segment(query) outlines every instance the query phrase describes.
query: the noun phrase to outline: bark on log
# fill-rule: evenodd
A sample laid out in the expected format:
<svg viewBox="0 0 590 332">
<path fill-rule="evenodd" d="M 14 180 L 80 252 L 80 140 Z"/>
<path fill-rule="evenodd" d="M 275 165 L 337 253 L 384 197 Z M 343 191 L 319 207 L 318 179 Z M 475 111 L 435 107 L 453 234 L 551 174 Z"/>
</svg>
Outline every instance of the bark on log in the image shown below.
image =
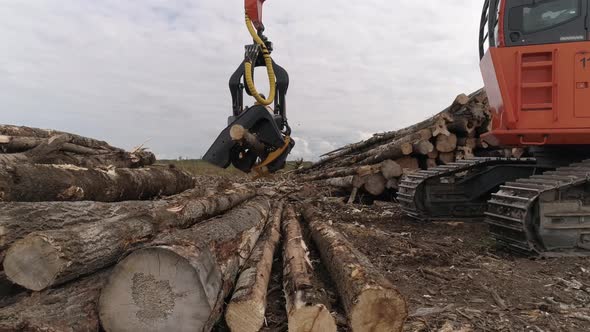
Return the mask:
<svg viewBox="0 0 590 332">
<path fill-rule="evenodd" d="M 0 166 L 5 165 L 11 165 L 25 163 L 41 163 L 63 147 L 67 143 L 70 141 L 70 137 L 66 135 L 62 135 L 58 136 L 55 136 L 48 139 L 42 144 L 32 149 L 25 152 L 10 154 L 0 154 Z"/>
<path fill-rule="evenodd" d="M 225 321 L 232 331 L 241 332 L 258 332 L 264 325 L 267 300 L 267 291 L 272 269 L 274 254 L 281 235 L 281 224 L 283 209 L 283 202 L 278 202 L 273 211 L 272 220 L 266 227 L 266 229 L 254 248 L 246 264 L 240 273 L 234 292 L 225 312 Z"/>
<path fill-rule="evenodd" d="M 315 181 L 333 178 L 341 177 L 345 177 L 353 175 L 360 175 L 362 176 L 378 172 L 382 169 L 387 169 L 386 171 L 396 166 L 390 164 L 394 161 L 387 160 L 379 164 L 362 166 L 356 167 L 344 167 L 333 169 L 326 171 L 319 171 L 315 174 L 308 175 L 301 178 L 301 181 Z M 394 172 L 396 170 L 391 170 Z"/>
<path fill-rule="evenodd" d="M 25 137 L 19 137 L 15 143 L 9 136 L 2 136 L 5 143 L 0 145 L 0 150 L 7 152 L 13 152 L 23 151 L 18 153 L 0 154 L 0 165 L 13 165 L 22 163 L 55 164 L 65 165 L 69 164 L 78 166 L 91 168 L 112 166 L 119 168 L 134 168 L 146 166 L 154 164 L 156 159 L 154 154 L 144 149 L 138 149 L 132 152 L 126 152 L 121 149 L 111 147 L 107 145 L 108 150 L 103 150 L 101 146 L 95 149 L 71 142 L 85 143 L 80 136 L 65 134 L 59 135 L 41 139 L 33 139 Z M 23 150 L 29 146 L 34 146 L 30 149 Z M 90 140 L 89 146 L 94 146 Z"/>
<path fill-rule="evenodd" d="M 457 145 L 457 136 L 454 134 L 452 134 L 448 136 L 441 135 L 437 137 L 436 142 L 436 149 L 440 152 L 445 153 L 452 152 L 456 149 Z"/>
<path fill-rule="evenodd" d="M 329 162 L 353 153 L 364 152 L 383 143 L 420 131 L 424 137 L 428 131 L 423 129 L 431 129 L 433 130 L 439 126 L 438 119 L 430 118 L 420 123 L 410 127 L 396 131 L 386 132 L 387 133 L 375 134 L 371 139 L 348 145 L 324 155 L 327 157 L 315 163 L 309 168 L 302 171 L 315 169 Z M 429 137 L 425 137 L 424 139 L 429 139 L 432 135 L 432 130 Z"/>
<path fill-rule="evenodd" d="M 93 202 L 57 202 L 23 203 L 18 202 L 0 203 L 0 246 L 0 262 L 2 261 L 7 248 L 15 241 L 22 238 L 32 232 L 66 228 L 71 226 L 92 223 L 97 221 L 110 219 L 117 216 L 132 215 L 144 210 L 155 210 L 156 206 L 163 205 L 162 202 L 148 201 L 138 201 L 134 202 L 124 202 L 113 204 Z"/>
<path fill-rule="evenodd" d="M 94 332 L 99 330 L 99 323 L 97 305 L 100 292 L 110 272 L 107 270 L 68 284 L 62 287 L 24 296 L 17 302 L 0 309 L 0 331 L 37 331 L 58 332 L 65 331 Z"/>
<path fill-rule="evenodd" d="M 303 211 L 304 217 L 310 228 L 313 239 L 319 249 L 322 259 L 336 285 L 349 319 L 349 324 L 353 331 L 402 331 L 403 324 L 407 316 L 407 307 L 404 299 L 394 286 L 372 265 L 368 258 L 359 251 L 339 233 L 326 223 L 322 221 L 322 217 L 318 213 L 311 205 L 305 205 Z"/>
<path fill-rule="evenodd" d="M 267 198 L 258 198 L 230 211 L 221 217 L 215 218 L 186 230 L 176 230 L 159 235 L 149 247 L 135 251 L 116 265 L 100 297 L 99 310 L 102 325 L 107 332 L 118 331 L 209 331 L 220 316 L 224 300 L 231 290 L 240 268 L 245 262 L 256 242 L 266 222 L 270 209 L 270 204 Z"/>
<path fill-rule="evenodd" d="M 18 153 L 27 151 L 36 147 L 46 142 L 48 139 L 44 138 L 9 136 L 0 135 L 0 151 L 7 153 Z M 66 152 L 70 152 L 85 155 L 97 155 L 113 153 L 113 151 L 122 152 L 120 149 L 106 149 L 102 147 L 92 148 L 72 143 L 65 143 L 60 150 Z"/>
<path fill-rule="evenodd" d="M 355 176 L 350 176 L 338 178 L 334 178 L 328 179 L 325 181 L 327 185 L 338 188 L 340 188 L 349 190 L 353 188 L 353 180 Z"/>
<path fill-rule="evenodd" d="M 121 214 L 106 220 L 102 220 L 65 228 L 31 233 L 14 243 L 7 251 L 3 264 L 6 275 L 13 282 L 26 288 L 37 291 L 74 279 L 82 275 L 88 274 L 116 262 L 129 249 L 149 241 L 160 231 L 171 228 L 185 228 L 224 212 L 252 197 L 255 193 L 249 189 L 240 189 L 201 199 L 184 198 L 168 202 L 155 202 L 152 210 L 136 210 L 129 206 L 126 214 Z"/>
<path fill-rule="evenodd" d="M 303 237 L 299 221 L 292 206 L 288 206 L 285 211 L 282 230 L 284 239 L 283 258 L 284 265 L 283 270 L 283 285 L 286 301 L 286 307 L 288 318 L 288 330 L 301 332 L 324 331 L 336 331 L 336 324 L 334 319 L 331 315 L 319 290 L 313 284 L 314 272 L 309 258 L 309 253 Z"/>
<path fill-rule="evenodd" d="M 55 136 L 64 135 L 71 137 L 71 143 L 93 149 L 97 149 L 116 150 L 123 151 L 122 149 L 111 146 L 106 142 L 69 133 L 59 131 L 35 128 L 20 126 L 4 125 L 0 125 L 0 135 L 22 137 L 32 139 L 47 139 Z"/>
<path fill-rule="evenodd" d="M 397 159 L 409 155 L 413 152 L 413 144 L 418 141 L 423 139 L 424 135 L 419 132 L 417 132 L 401 138 L 391 143 L 384 145 L 378 147 L 354 158 L 357 163 L 361 165 L 375 164 L 387 159 Z"/>
<path fill-rule="evenodd" d="M 137 169 L 116 169 L 106 170 L 82 168 L 70 165 L 61 165 L 20 164 L 3 167 L 0 166 L 0 201 L 19 201 L 28 202 L 51 201 L 89 201 L 112 202 L 130 200 L 143 200 L 161 196 L 173 195 L 194 187 L 195 183 L 192 175 L 179 169 L 166 167 L 153 167 Z"/>
<path fill-rule="evenodd" d="M 467 119 L 467 123 L 469 134 L 480 134 L 489 130 L 490 117 L 487 108 L 487 99 L 483 90 L 479 90 L 468 96 L 463 94 L 458 96 L 452 104 L 441 112 L 415 125 L 399 130 L 376 135 L 368 140 L 348 145 L 344 147 L 331 152 L 325 155 L 326 157 L 308 168 L 298 171 L 298 173 L 305 173 L 330 164 L 337 166 L 348 166 L 359 162 L 358 155 L 365 159 L 370 153 L 368 152 L 398 140 L 402 137 L 410 135 L 424 129 L 430 130 L 432 137 L 452 135 L 447 126 L 449 123 L 453 126 L 461 126 L 462 118 Z M 477 127 L 474 132 L 470 127 L 475 124 Z M 431 137 L 426 137 L 425 141 Z"/>
</svg>

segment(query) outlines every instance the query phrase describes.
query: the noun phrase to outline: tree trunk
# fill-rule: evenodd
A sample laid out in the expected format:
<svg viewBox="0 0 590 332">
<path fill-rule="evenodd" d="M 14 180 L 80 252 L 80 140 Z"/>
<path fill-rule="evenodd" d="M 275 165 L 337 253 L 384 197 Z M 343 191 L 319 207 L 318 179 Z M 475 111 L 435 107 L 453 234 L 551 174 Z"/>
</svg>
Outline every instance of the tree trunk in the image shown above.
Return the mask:
<svg viewBox="0 0 590 332">
<path fill-rule="evenodd" d="M 0 242 L 0 262 L 2 261 L 7 248 L 15 241 L 24 237 L 28 234 L 33 232 L 66 228 L 71 226 L 87 224 L 120 216 L 140 214 L 141 210 L 151 211 L 163 205 L 163 201 L 137 201 L 135 202 L 123 202 L 114 204 L 94 202 L 56 202 L 22 203 L 18 202 L 0 203 Z"/>
<path fill-rule="evenodd" d="M 407 308 L 404 298 L 395 288 L 371 263 L 368 258 L 358 251 L 352 244 L 325 222 L 312 206 L 306 205 L 303 210 L 304 217 L 310 228 L 313 239 L 319 249 L 321 257 L 337 287 L 341 299 L 348 316 L 350 326 L 354 332 L 369 331 L 402 331 L 404 321 L 407 317 Z"/>
<path fill-rule="evenodd" d="M 441 135 L 437 137 L 436 144 L 436 148 L 439 152 L 444 153 L 452 152 L 456 149 L 457 145 L 457 136 L 454 134 L 452 134 L 448 136 Z"/>
<path fill-rule="evenodd" d="M 269 200 L 265 198 L 257 198 L 221 216 L 186 230 L 176 230 L 160 234 L 148 247 L 135 251 L 116 265 L 100 297 L 99 310 L 102 325 L 107 332 L 118 331 L 210 331 L 221 315 L 224 300 L 230 292 L 240 269 L 249 255 L 265 225 L 268 216 L 271 211 Z"/>
<path fill-rule="evenodd" d="M 482 89 L 468 96 L 464 94 L 457 96 L 452 104 L 439 113 L 415 125 L 402 129 L 381 134 L 376 134 L 370 139 L 349 145 L 326 154 L 324 159 L 307 168 L 297 171 L 297 173 L 307 173 L 319 168 L 329 168 L 354 165 L 377 154 L 377 150 L 382 149 L 390 150 L 393 160 L 403 155 L 399 146 L 391 146 L 402 138 L 423 131 L 430 133 L 422 140 L 428 140 L 432 137 L 445 136 L 451 136 L 449 128 L 462 136 L 473 137 L 488 131 L 491 117 L 488 110 L 487 99 Z M 359 164 L 376 164 L 373 158 Z M 429 156 L 432 160 L 438 156 Z M 405 146 L 406 152 L 409 147 Z"/>
<path fill-rule="evenodd" d="M 391 160 L 386 160 L 379 164 L 354 167 L 344 167 L 333 169 L 323 172 L 319 172 L 316 174 L 305 176 L 300 179 L 303 181 L 315 181 L 333 178 L 345 177 L 353 175 L 359 175 L 363 176 L 368 174 L 373 173 L 379 172 L 380 169 L 387 169 L 385 171 L 396 172 L 395 165 L 392 165 L 393 161 Z"/>
<path fill-rule="evenodd" d="M 313 282 L 314 276 L 313 268 L 309 259 L 309 253 L 303 238 L 299 222 L 292 206 L 288 206 L 284 214 L 283 227 L 284 246 L 283 251 L 283 285 L 286 301 L 286 307 L 288 318 L 288 331 L 308 332 L 315 331 L 321 332 L 326 331 L 336 331 L 335 321 L 326 307 L 324 298 Z"/>
<path fill-rule="evenodd" d="M 0 331 L 40 331 L 57 332 L 61 331 L 92 332 L 99 331 L 99 323 L 97 307 L 100 291 L 106 281 L 110 271 L 107 270 L 68 284 L 59 288 L 47 290 L 39 293 L 33 293 L 27 296 L 22 296 L 17 302 L 0 309 Z"/>
<path fill-rule="evenodd" d="M 246 264 L 241 271 L 231 300 L 227 307 L 225 314 L 225 321 L 232 331 L 241 332 L 258 332 L 264 325 L 267 300 L 267 291 L 272 269 L 274 254 L 281 235 L 281 224 L 283 208 L 283 202 L 278 202 L 273 210 L 272 216 L 272 220 L 266 227 L 266 229 L 254 248 Z"/>
<path fill-rule="evenodd" d="M 4 125 L 0 125 L 0 135 L 23 138 L 32 141 L 36 139 L 47 139 L 56 136 L 63 135 L 67 135 L 71 137 L 71 143 L 93 149 L 115 150 L 124 151 L 121 149 L 110 146 L 107 142 L 60 131 L 42 129 L 20 126 Z"/>
<path fill-rule="evenodd" d="M 41 163 L 51 155 L 52 155 L 61 149 L 64 145 L 70 141 L 70 137 L 66 135 L 62 135 L 58 136 L 55 136 L 48 139 L 43 143 L 30 150 L 21 153 L 7 154 L 0 154 L 0 166 L 7 165 L 14 165 L 24 163 Z"/>
<path fill-rule="evenodd" d="M 418 132 L 422 132 L 423 139 L 427 140 L 433 136 L 437 136 L 442 134 L 446 135 L 450 134 L 446 128 L 446 120 L 444 115 L 440 113 L 432 117 L 412 126 L 397 131 L 393 131 L 381 134 L 377 134 L 368 140 L 357 143 L 351 144 L 343 148 L 339 149 L 327 154 L 325 158 L 314 164 L 307 170 L 315 169 L 339 158 L 355 153 L 362 152 L 383 144 L 388 141 L 392 141 L 399 138 Z M 430 136 L 425 138 L 426 132 L 430 132 Z"/>
<path fill-rule="evenodd" d="M 0 135 L 0 150 L 5 153 L 18 153 L 27 151 L 36 147 L 44 143 L 49 139 L 45 138 L 25 137 L 13 136 L 8 136 Z M 100 147 L 91 148 L 86 146 L 79 145 L 72 143 L 64 143 L 60 150 L 64 152 L 68 152 L 85 155 L 101 155 L 116 152 L 125 152 L 119 149 Z M 73 142 L 73 139 L 69 140 Z"/>
<path fill-rule="evenodd" d="M 69 164 L 89 168 L 113 166 L 119 168 L 134 168 L 152 165 L 156 159 L 154 154 L 144 149 L 138 149 L 132 152 L 127 152 L 121 149 L 112 147 L 106 143 L 67 133 L 54 132 L 52 136 L 30 137 L 16 135 L 8 136 L 0 136 L 0 150 L 9 154 L 0 154 L 0 165 L 13 165 L 22 163 L 55 164 L 65 165 Z M 21 127 L 5 126 L 0 126 L 0 132 L 17 134 Z M 39 129 L 23 127 L 27 130 L 37 130 Z M 16 132 L 9 128 L 15 128 Z"/>
<path fill-rule="evenodd" d="M 423 130 L 403 137 L 391 143 L 378 147 L 366 153 L 369 155 L 364 158 L 364 155 L 358 156 L 357 160 L 363 160 L 358 163 L 361 165 L 374 164 L 387 159 L 397 159 L 409 155 L 413 152 L 413 144 L 421 140 L 428 136 L 427 133 L 431 134 L 430 130 Z"/>
<path fill-rule="evenodd" d="M 185 198 L 166 203 L 155 202 L 152 210 L 130 210 L 125 214 L 120 214 L 112 218 L 64 228 L 31 233 L 14 243 L 7 251 L 3 264 L 5 273 L 10 280 L 26 288 L 37 291 L 74 279 L 82 275 L 88 274 L 116 262 L 127 250 L 150 240 L 160 231 L 172 228 L 185 228 L 224 212 L 255 195 L 252 190 L 243 189 L 239 191 L 229 191 L 213 196 L 199 199 Z"/>
<path fill-rule="evenodd" d="M 0 168 L 0 201 L 26 201 L 30 202 L 47 201 L 93 201 L 110 202 L 130 200 L 143 200 L 161 196 L 173 195 L 194 187 L 194 178 L 188 173 L 175 168 L 161 167 L 153 167 L 137 169 L 118 169 L 106 170 L 81 168 L 70 165 L 47 165 L 19 164 Z"/>
<path fill-rule="evenodd" d="M 353 180 L 355 176 L 350 176 L 338 178 L 332 178 L 328 179 L 325 181 L 327 185 L 338 188 L 349 190 L 353 188 Z"/>
</svg>

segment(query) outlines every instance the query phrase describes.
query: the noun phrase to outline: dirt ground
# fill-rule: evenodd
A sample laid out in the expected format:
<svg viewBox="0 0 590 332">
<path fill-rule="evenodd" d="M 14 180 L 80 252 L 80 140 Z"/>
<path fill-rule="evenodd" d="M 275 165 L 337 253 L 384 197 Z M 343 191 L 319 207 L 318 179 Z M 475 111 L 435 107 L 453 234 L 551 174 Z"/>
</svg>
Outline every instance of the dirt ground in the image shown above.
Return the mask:
<svg viewBox="0 0 590 332">
<path fill-rule="evenodd" d="M 550 259 L 517 257 L 495 248 L 484 223 L 447 222 L 423 223 L 404 217 L 396 203 L 367 206 L 330 203 L 322 206 L 326 219 L 346 235 L 398 288 L 407 299 L 410 316 L 405 327 L 405 331 L 590 331 L 590 258 L 566 258 Z M 286 317 L 280 284 L 280 257 L 275 259 L 275 270 L 269 290 L 269 306 L 267 314 L 267 326 L 263 331 L 287 331 Z M 313 261 L 339 324 L 339 330 L 346 331 L 346 320 L 333 285 L 322 266 L 316 251 L 311 247 Z"/>
</svg>

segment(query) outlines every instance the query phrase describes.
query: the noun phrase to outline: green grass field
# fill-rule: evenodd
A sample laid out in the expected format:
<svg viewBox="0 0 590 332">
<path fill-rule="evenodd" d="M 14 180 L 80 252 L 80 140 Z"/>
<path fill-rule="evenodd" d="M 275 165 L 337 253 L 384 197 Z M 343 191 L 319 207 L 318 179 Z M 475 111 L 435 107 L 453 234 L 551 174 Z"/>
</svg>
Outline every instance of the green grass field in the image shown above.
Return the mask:
<svg viewBox="0 0 590 332">
<path fill-rule="evenodd" d="M 187 171 L 195 175 L 209 175 L 233 177 L 248 176 L 248 174 L 242 172 L 232 166 L 226 169 L 222 169 L 212 165 L 202 160 L 196 159 L 188 159 L 184 160 L 159 160 L 157 164 L 172 164 L 179 168 Z M 280 172 L 286 172 L 294 169 L 298 163 L 294 161 L 288 161 L 285 168 L 285 169 Z M 305 166 L 311 165 L 311 162 L 303 162 L 304 167 Z"/>
</svg>

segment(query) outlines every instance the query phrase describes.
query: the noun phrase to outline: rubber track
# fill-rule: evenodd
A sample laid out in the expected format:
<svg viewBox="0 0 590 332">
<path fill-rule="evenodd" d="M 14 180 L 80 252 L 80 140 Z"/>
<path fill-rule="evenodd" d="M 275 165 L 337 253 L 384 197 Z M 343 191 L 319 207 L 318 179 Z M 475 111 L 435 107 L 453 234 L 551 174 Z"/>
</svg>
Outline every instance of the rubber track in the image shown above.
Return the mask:
<svg viewBox="0 0 590 332">
<path fill-rule="evenodd" d="M 524 162 L 529 163 L 534 162 L 534 159 L 528 158 L 523 158 L 519 159 L 515 158 L 481 157 L 477 157 L 458 161 L 426 170 L 421 170 L 403 177 L 399 187 L 398 197 L 402 210 L 409 216 L 415 219 L 422 220 L 437 220 L 437 216 L 426 215 L 424 211 L 420 211 L 415 204 L 416 194 L 419 187 L 424 181 L 438 177 L 447 176 L 479 167 L 485 167 L 500 164 L 510 164 L 520 162 Z"/>
<path fill-rule="evenodd" d="M 488 202 L 488 210 L 486 214 L 486 221 L 490 226 L 490 230 L 493 236 L 499 244 L 519 253 L 531 255 L 543 253 L 542 245 L 537 240 L 537 235 L 532 233 L 531 216 L 532 216 L 540 195 L 549 191 L 567 190 L 568 187 L 582 185 L 590 179 L 590 159 L 585 161 L 551 171 L 546 172 L 541 175 L 534 175 L 528 178 L 518 180 L 514 182 L 508 182 L 499 189 Z"/>
</svg>

